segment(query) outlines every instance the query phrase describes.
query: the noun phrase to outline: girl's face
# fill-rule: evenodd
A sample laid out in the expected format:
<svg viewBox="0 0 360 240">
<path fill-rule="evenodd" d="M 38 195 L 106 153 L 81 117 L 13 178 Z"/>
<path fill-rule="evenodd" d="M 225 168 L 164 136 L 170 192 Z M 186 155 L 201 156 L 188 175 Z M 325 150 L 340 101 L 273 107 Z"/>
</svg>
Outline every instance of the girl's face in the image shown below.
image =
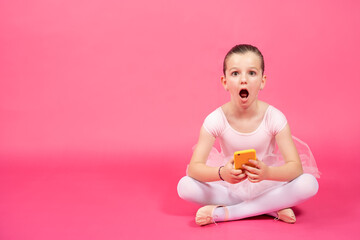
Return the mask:
<svg viewBox="0 0 360 240">
<path fill-rule="evenodd" d="M 261 65 L 261 58 L 253 52 L 247 52 L 243 54 L 233 54 L 229 56 L 226 62 L 226 67 L 225 76 L 221 76 L 221 81 L 225 89 L 230 92 L 231 97 L 231 101 L 240 107 L 247 108 L 253 103 L 256 102 L 259 90 L 264 88 L 266 80 L 266 76 L 262 74 Z"/>
</svg>

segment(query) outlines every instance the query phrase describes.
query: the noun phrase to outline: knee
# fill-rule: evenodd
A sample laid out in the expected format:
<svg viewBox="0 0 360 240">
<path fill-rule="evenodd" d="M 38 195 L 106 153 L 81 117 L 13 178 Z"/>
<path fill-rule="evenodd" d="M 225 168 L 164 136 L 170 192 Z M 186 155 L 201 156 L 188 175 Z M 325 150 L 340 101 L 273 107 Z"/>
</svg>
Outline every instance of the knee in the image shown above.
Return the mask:
<svg viewBox="0 0 360 240">
<path fill-rule="evenodd" d="M 316 179 L 313 175 L 305 173 L 305 174 L 300 175 L 299 177 L 295 179 L 296 183 L 296 193 L 300 198 L 307 199 L 313 197 L 318 191 L 319 187 L 318 183 Z"/>
<path fill-rule="evenodd" d="M 185 177 L 181 178 L 177 186 L 177 190 L 179 197 L 185 200 L 190 200 L 194 197 L 195 193 L 194 182 L 195 180 L 187 176 L 183 176 Z"/>
</svg>

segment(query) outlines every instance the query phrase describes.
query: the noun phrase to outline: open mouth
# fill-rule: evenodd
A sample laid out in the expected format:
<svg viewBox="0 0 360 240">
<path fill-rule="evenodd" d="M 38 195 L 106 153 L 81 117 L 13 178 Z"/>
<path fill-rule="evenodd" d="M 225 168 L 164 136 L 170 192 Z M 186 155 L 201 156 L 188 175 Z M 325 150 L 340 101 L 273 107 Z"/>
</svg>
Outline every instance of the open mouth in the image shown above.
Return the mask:
<svg viewBox="0 0 360 240">
<path fill-rule="evenodd" d="M 244 89 L 242 89 L 239 94 L 241 98 L 245 99 L 248 98 L 249 94 L 248 90 Z"/>
</svg>

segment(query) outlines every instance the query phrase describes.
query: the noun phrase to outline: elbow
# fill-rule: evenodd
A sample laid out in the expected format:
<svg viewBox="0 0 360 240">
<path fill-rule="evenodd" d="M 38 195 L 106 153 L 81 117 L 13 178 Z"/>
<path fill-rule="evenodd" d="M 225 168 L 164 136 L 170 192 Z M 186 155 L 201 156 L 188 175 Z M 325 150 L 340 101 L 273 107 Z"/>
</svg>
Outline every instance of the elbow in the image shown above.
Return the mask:
<svg viewBox="0 0 360 240">
<path fill-rule="evenodd" d="M 201 164 L 197 163 L 190 163 L 188 167 L 187 173 L 187 177 L 188 176 L 199 181 L 201 181 L 203 177 L 203 170 L 202 172 L 203 166 Z"/>
<path fill-rule="evenodd" d="M 286 180 L 291 181 L 297 178 L 303 174 L 304 173 L 303 171 L 302 164 L 300 163 L 298 164 L 293 164 L 291 168 L 289 168 L 289 172 L 287 173 L 289 173 L 288 177 L 290 177 Z"/>
<path fill-rule="evenodd" d="M 187 176 L 192 177 L 190 178 L 194 178 L 193 171 L 189 168 L 187 172 Z"/>
<path fill-rule="evenodd" d="M 187 171 L 187 176 L 192 177 L 190 178 L 195 178 L 195 173 L 193 164 L 189 164 Z"/>
<path fill-rule="evenodd" d="M 304 173 L 301 161 L 299 164 L 299 170 L 301 176 L 303 173 Z"/>
<path fill-rule="evenodd" d="M 301 162 L 298 164 L 298 165 L 296 173 L 296 177 L 295 178 L 299 177 L 300 176 L 304 173 Z"/>
<path fill-rule="evenodd" d="M 299 171 L 298 172 L 298 173 L 296 177 L 298 177 L 302 175 L 304 174 L 302 173 L 304 173 L 302 169 Z"/>
</svg>

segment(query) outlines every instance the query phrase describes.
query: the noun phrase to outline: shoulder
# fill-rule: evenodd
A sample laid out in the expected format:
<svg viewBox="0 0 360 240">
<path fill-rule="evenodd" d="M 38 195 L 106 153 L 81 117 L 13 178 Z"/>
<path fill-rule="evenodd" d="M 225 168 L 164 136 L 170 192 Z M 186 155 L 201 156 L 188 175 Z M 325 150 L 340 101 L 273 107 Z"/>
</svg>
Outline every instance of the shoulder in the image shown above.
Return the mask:
<svg viewBox="0 0 360 240">
<path fill-rule="evenodd" d="M 287 124 L 287 120 L 284 114 L 278 109 L 271 105 L 269 105 L 266 112 L 265 119 L 266 126 L 272 135 L 275 135 L 281 131 Z"/>
<path fill-rule="evenodd" d="M 207 132 L 208 132 L 215 137 L 219 136 L 225 128 L 226 124 L 225 117 L 223 111 L 221 107 L 220 107 L 216 109 L 207 116 L 204 121 L 203 126 Z"/>
<path fill-rule="evenodd" d="M 269 114 L 276 116 L 280 115 L 284 115 L 281 110 L 280 110 L 272 105 L 268 105 L 268 110 L 266 110 L 270 113 Z"/>
<path fill-rule="evenodd" d="M 267 113 L 268 109 L 271 105 L 265 102 L 259 100 L 258 103 L 260 110 L 261 114 L 264 115 Z"/>
</svg>

